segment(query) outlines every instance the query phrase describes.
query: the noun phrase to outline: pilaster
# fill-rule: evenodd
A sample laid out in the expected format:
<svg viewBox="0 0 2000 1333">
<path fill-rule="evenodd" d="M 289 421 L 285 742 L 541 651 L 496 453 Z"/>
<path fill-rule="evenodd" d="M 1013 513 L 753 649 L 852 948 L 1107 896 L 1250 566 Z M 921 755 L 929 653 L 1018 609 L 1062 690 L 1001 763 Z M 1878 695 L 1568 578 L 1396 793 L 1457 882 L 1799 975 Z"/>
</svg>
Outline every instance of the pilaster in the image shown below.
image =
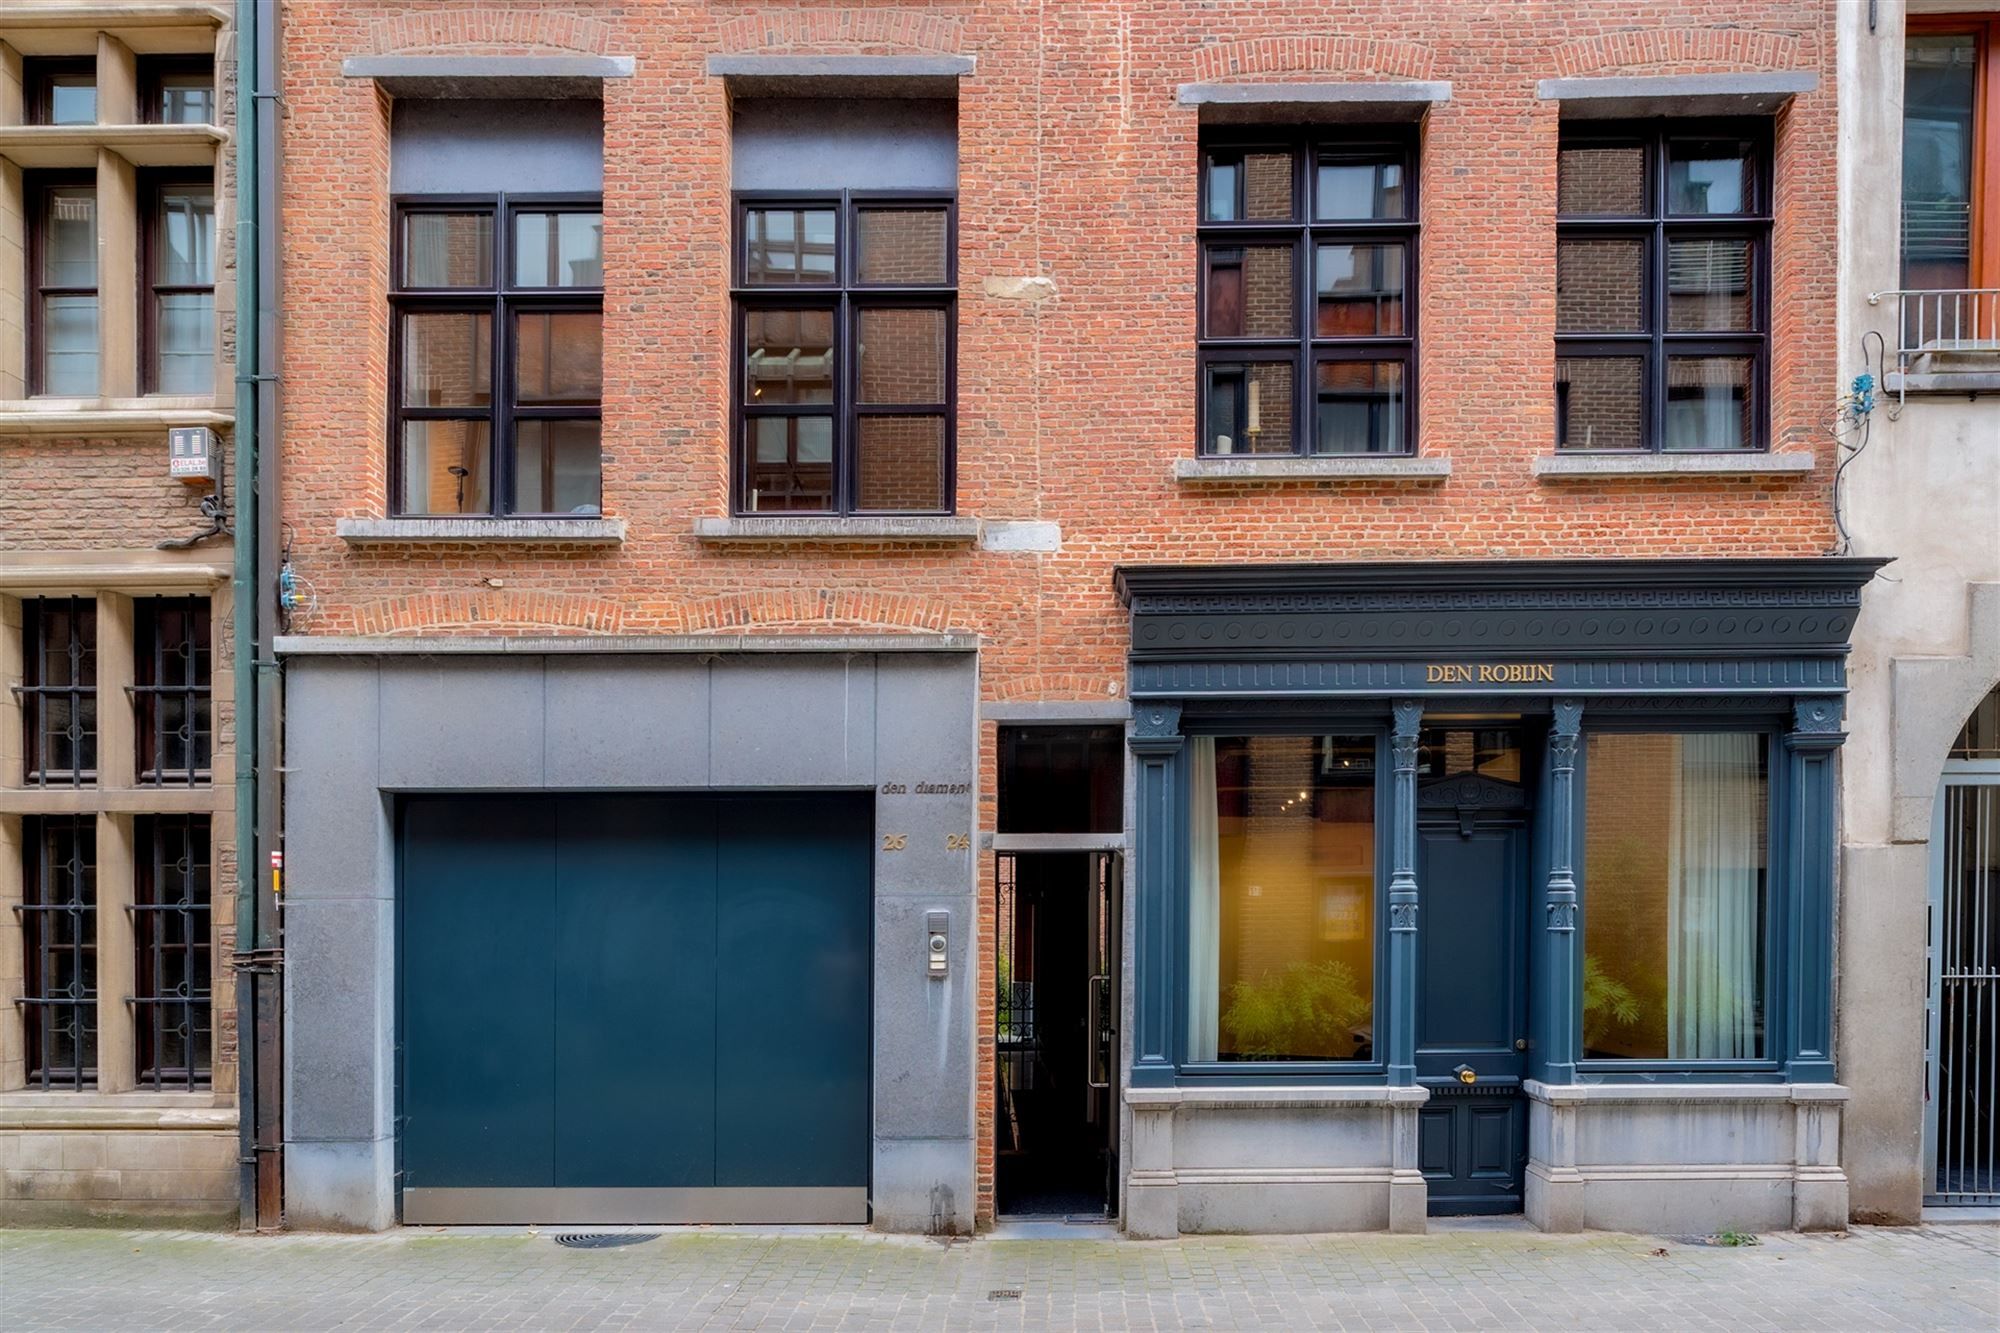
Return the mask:
<svg viewBox="0 0 2000 1333">
<path fill-rule="evenodd" d="M 99 397 L 128 398 L 139 394 L 138 361 L 139 205 L 136 171 L 130 162 L 109 148 L 99 148 L 97 158 L 99 353 Z"/>
<path fill-rule="evenodd" d="M 1391 1086 L 1415 1085 L 1415 1021 L 1417 1001 L 1417 944 L 1419 888 L 1415 870 L 1416 838 L 1416 793 L 1415 780 L 1422 701 L 1408 698 L 1394 701 L 1392 734 L 1391 833 L 1392 870 L 1389 891 L 1387 1080 Z"/>
<path fill-rule="evenodd" d="M 1176 1069 L 1176 978 L 1179 972 L 1179 887 L 1185 875 L 1184 765 L 1185 739 L 1180 730 L 1181 706 L 1178 701 L 1151 701 L 1138 704 L 1128 745 L 1138 761 L 1133 985 L 1135 1026 L 1130 1087 L 1172 1087 Z"/>
<path fill-rule="evenodd" d="M 1835 696 L 1807 696 L 1795 700 L 1792 730 L 1783 737 L 1783 781 L 1789 813 L 1783 846 L 1783 887 L 1789 938 L 1788 998 L 1784 1053 L 1787 1078 L 1794 1083 L 1831 1084 L 1836 1080 L 1833 1053 L 1833 915 L 1837 820 L 1836 756 L 1846 734 L 1841 730 L 1842 700 Z"/>
<path fill-rule="evenodd" d="M 1548 839 L 1548 877 L 1544 889 L 1543 913 L 1545 934 L 1541 986 L 1543 1002 L 1539 1033 L 1541 1077 L 1549 1083 L 1574 1082 L 1580 1043 L 1581 999 L 1579 992 L 1580 961 L 1577 939 L 1578 891 L 1574 874 L 1576 825 L 1575 775 L 1583 705 L 1576 699 L 1556 700 L 1548 738 L 1546 780 L 1542 799 Z"/>
<path fill-rule="evenodd" d="M 132 49 L 114 35 L 101 31 L 97 36 L 96 71 L 96 99 L 98 123 L 108 125 L 132 125 L 140 122 L 137 58 Z"/>
<path fill-rule="evenodd" d="M 1394 1103 L 1391 1112 L 1391 1178 L 1389 1186 L 1389 1231 L 1401 1234 L 1423 1234 L 1427 1231 L 1428 1187 L 1419 1167 L 1419 1124 L 1423 1100 Z"/>
<path fill-rule="evenodd" d="M 132 997 L 136 994 L 134 917 L 131 911 L 134 878 L 133 815 L 101 813 L 96 817 L 96 850 L 97 1024 L 97 1089 L 103 1093 L 131 1091 L 136 1083 Z"/>
</svg>

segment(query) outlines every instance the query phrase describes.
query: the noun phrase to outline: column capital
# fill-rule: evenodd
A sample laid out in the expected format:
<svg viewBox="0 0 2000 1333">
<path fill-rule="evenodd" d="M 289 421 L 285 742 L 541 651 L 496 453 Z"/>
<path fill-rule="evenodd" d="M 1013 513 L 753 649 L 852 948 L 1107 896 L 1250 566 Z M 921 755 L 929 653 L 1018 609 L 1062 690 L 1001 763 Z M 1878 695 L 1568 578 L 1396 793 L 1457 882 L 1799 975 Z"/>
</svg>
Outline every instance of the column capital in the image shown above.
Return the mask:
<svg viewBox="0 0 2000 1333">
<path fill-rule="evenodd" d="M 1133 724 L 1127 745 L 1135 755 L 1171 755 L 1183 747 L 1185 739 L 1180 729 L 1182 703 L 1178 700 L 1151 700 L 1136 703 L 1133 710 Z"/>
</svg>

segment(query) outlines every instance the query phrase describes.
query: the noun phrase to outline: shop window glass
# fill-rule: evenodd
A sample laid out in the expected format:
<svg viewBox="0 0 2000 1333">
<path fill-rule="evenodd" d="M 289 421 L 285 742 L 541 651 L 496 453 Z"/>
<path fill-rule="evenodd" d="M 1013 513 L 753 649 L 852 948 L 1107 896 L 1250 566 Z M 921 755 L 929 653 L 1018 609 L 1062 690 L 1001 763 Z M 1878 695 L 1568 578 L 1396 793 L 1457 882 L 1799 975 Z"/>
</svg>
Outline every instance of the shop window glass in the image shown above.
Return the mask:
<svg viewBox="0 0 2000 1333">
<path fill-rule="evenodd" d="M 1595 734 L 1587 738 L 1585 812 L 1583 1046 L 1586 1059 L 1654 1061 L 1766 1059 L 1768 854 L 1767 747 L 1763 736 L 1751 733 Z"/>
<path fill-rule="evenodd" d="M 1355 736 L 1193 737 L 1191 745 L 1188 1059 L 1194 1061 L 1369 1061 L 1374 1059 L 1375 929 L 1375 737 Z"/>
</svg>

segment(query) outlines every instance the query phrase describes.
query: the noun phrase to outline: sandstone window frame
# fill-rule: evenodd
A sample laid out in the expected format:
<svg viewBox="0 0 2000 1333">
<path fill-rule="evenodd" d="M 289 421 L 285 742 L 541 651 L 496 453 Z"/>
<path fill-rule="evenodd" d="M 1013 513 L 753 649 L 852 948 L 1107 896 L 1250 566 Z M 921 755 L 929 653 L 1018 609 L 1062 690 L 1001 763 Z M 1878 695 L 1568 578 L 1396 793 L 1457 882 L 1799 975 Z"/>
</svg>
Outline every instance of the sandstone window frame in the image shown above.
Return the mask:
<svg viewBox="0 0 2000 1333">
<path fill-rule="evenodd" d="M 1554 391 L 1555 451 L 1559 454 L 1752 454 L 1769 452 L 1774 135 L 1770 119 L 1753 117 L 1564 122 L 1558 142 L 1557 272 L 1566 245 L 1623 240 L 1640 245 L 1641 314 L 1634 328 L 1562 329 L 1560 279 L 1558 275 Z M 1747 329 L 1673 331 L 1669 305 L 1674 244 L 1702 242 L 1745 243 Z M 1675 445 L 1671 438 L 1671 372 L 1675 361 L 1748 360 L 1740 441 L 1719 445 Z M 1608 445 L 1571 443 L 1570 382 L 1562 378 L 1564 360 L 1639 361 L 1634 443 Z M 1676 145 L 1734 142 L 1748 152 L 1750 205 L 1740 211 L 1705 214 L 1674 211 L 1670 204 L 1670 172 Z M 1636 211 L 1561 212 L 1562 154 L 1591 149 L 1633 149 L 1640 153 L 1643 202 Z"/>
<path fill-rule="evenodd" d="M 215 230 L 217 216 L 214 171 L 204 168 L 149 169 L 140 176 L 140 295 L 143 306 L 139 337 L 143 394 L 210 396 L 214 393 L 215 284 L 221 241 Z M 168 387 L 163 358 L 168 352 L 165 324 L 168 300 L 175 297 L 206 297 L 206 323 L 212 343 L 200 361 L 210 371 L 207 389 Z M 206 191 L 209 248 L 204 281 L 173 281 L 167 272 L 161 231 L 167 222 L 168 198 L 177 195 L 194 196 Z"/>
<path fill-rule="evenodd" d="M 1420 144 L 1415 128 L 1390 125 L 1322 125 L 1301 127 L 1232 127 L 1207 130 L 1200 136 L 1196 212 L 1196 343 L 1198 374 L 1195 453 L 1202 458 L 1264 454 L 1276 457 L 1409 457 L 1417 455 L 1421 197 Z M 1291 246 L 1294 311 L 1289 335 L 1211 333 L 1217 256 Z M 1395 295 L 1396 325 L 1363 333 L 1322 331 L 1318 281 L 1322 249 L 1371 250 L 1375 296 Z M 1258 367 L 1289 368 L 1289 448 L 1243 448 L 1231 430 L 1229 450 L 1217 448 L 1222 401 L 1233 404 L 1233 415 L 1248 422 L 1251 373 Z M 1319 380 L 1331 368 L 1368 365 L 1399 368 L 1399 388 L 1343 397 L 1342 405 L 1364 409 L 1366 448 L 1322 448 Z M 1235 217 L 1211 217 L 1220 161 L 1259 153 L 1290 155 L 1292 199 L 1289 218 L 1247 218 L 1246 173 L 1240 170 L 1232 187 Z M 1392 168 L 1400 175 L 1398 213 L 1372 212 L 1370 216 L 1333 216 L 1322 205 L 1321 168 L 1342 166 Z M 1387 250 L 1402 248 L 1395 286 L 1386 286 Z M 1254 416 L 1269 410 L 1259 401 Z"/>
<path fill-rule="evenodd" d="M 958 210 L 956 190 L 929 189 L 796 191 L 753 189 L 732 192 L 731 512 L 739 516 L 780 514 L 838 516 L 950 515 L 956 512 Z M 785 404 L 752 402 L 759 392 L 749 383 L 750 319 L 761 312 L 824 312 L 831 320 L 832 384 L 830 402 Z M 941 390 L 937 397 L 902 401 L 864 401 L 860 373 L 862 319 L 871 314 L 891 310 L 932 311 L 942 314 Z M 865 421 L 897 419 L 936 419 L 940 426 L 938 504 L 922 507 L 865 505 L 861 472 L 862 432 Z M 865 281 L 861 272 L 861 217 L 870 212 L 943 212 L 942 275 L 937 281 Z M 833 272 L 828 282 L 758 281 L 751 270 L 752 214 L 830 212 L 834 213 Z M 831 435 L 823 504 L 765 506 L 761 477 L 779 475 L 780 465 L 760 463 L 756 439 L 763 422 L 787 421 L 785 473 L 797 473 L 800 465 L 797 421 L 828 420 Z M 820 491 L 794 491 L 788 497 L 812 501 Z"/>
<path fill-rule="evenodd" d="M 105 372 L 101 329 L 104 315 L 103 264 L 99 248 L 103 226 L 96 172 L 90 170 L 50 169 L 22 173 L 27 207 L 26 252 L 29 296 L 26 366 L 30 396 L 93 397 L 102 392 Z M 92 386 L 87 393 L 74 394 L 49 388 L 49 305 L 52 300 L 79 300 L 88 299 L 92 315 Z M 89 198 L 92 215 L 92 267 L 90 283 L 50 281 L 49 268 L 52 224 L 51 211 L 59 194 Z"/>
<path fill-rule="evenodd" d="M 597 498 L 587 517 L 602 517 L 602 377 L 601 354 L 603 299 L 601 236 L 603 201 L 600 193 L 401 194 L 392 199 L 390 368 L 388 401 L 389 511 L 393 516 L 446 522 L 483 519 L 576 517 L 581 512 L 519 507 L 520 482 L 516 464 L 519 425 L 531 423 L 587 423 L 597 431 Z M 486 315 L 485 402 L 438 406 L 408 404 L 405 360 L 410 316 L 429 315 Z M 596 397 L 554 404 L 519 402 L 515 327 L 524 318 L 587 314 L 597 318 L 600 358 Z M 404 434 L 408 424 L 429 421 L 484 425 L 485 506 L 452 510 L 408 508 Z M 585 215 L 599 218 L 598 271 L 594 285 L 528 286 L 514 281 L 514 234 L 517 220 L 526 215 Z M 470 285 L 430 286 L 409 283 L 407 232 L 411 218 L 443 215 L 485 218 L 485 282 Z"/>
</svg>

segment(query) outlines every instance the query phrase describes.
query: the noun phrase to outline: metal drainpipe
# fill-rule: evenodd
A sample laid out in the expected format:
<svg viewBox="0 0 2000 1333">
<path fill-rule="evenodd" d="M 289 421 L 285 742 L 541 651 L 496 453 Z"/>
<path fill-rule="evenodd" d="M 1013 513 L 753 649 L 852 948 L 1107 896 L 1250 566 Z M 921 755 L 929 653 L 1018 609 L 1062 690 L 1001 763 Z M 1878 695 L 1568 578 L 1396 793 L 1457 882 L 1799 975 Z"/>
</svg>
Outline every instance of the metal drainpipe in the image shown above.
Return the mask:
<svg viewBox="0 0 2000 1333">
<path fill-rule="evenodd" d="M 258 1225 L 258 1062 L 255 1057 L 260 1026 L 261 961 L 257 955 L 261 869 L 256 852 L 256 824 L 258 808 L 256 626 L 259 602 L 258 405 L 260 339 L 255 334 L 259 304 L 258 181 L 256 0 L 237 0 L 233 36 L 236 46 L 235 152 L 236 262 L 236 362 L 234 434 L 233 645 L 235 804 L 237 863 L 235 959 L 238 1037 L 239 1189 L 240 1227 L 250 1231 Z"/>
<path fill-rule="evenodd" d="M 257 1212 L 259 1229 L 275 1229 L 283 1224 L 282 1054 L 283 942 L 278 876 L 268 864 L 281 845 L 282 765 L 281 761 L 282 681 L 273 641 L 281 626 L 277 578 L 281 565 L 279 380 L 282 288 L 277 226 L 279 217 L 278 60 L 279 7 L 276 0 L 255 0 L 255 66 L 260 82 L 254 98 L 256 263 L 257 421 L 257 520 L 252 532 L 257 559 L 256 756 L 256 897 L 255 944 L 260 962 L 255 1055 L 257 1116 Z"/>
</svg>

